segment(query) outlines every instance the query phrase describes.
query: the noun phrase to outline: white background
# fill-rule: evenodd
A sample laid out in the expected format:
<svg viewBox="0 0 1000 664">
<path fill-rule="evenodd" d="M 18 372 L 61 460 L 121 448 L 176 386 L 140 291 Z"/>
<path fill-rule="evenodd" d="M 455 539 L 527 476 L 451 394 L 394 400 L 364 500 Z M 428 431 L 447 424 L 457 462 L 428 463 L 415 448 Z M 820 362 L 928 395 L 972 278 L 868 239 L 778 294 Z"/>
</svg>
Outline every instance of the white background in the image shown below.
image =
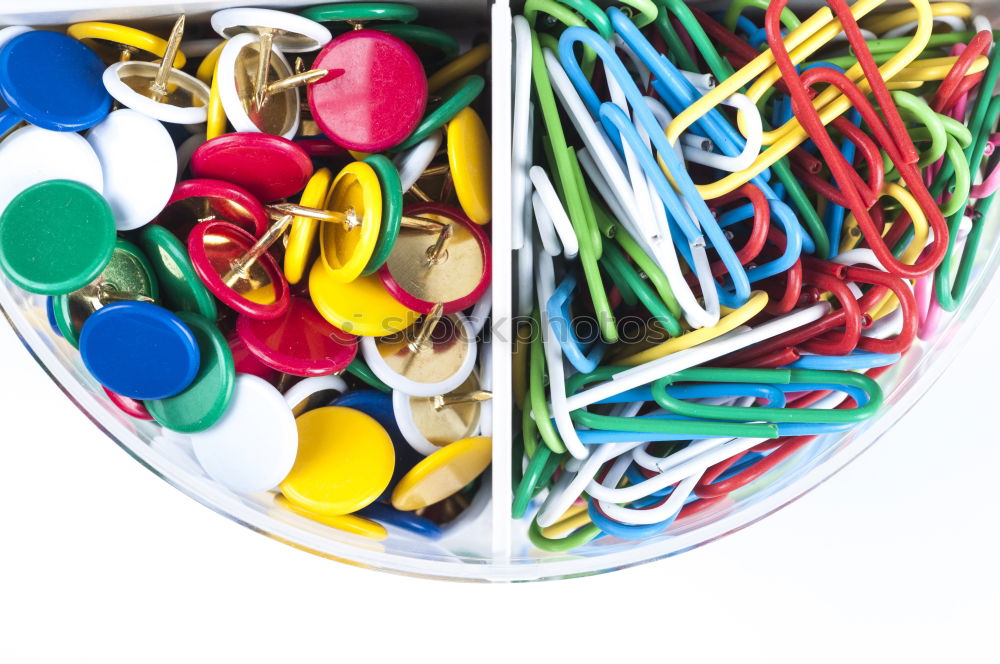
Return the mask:
<svg viewBox="0 0 1000 664">
<path fill-rule="evenodd" d="M 997 661 L 996 630 L 1000 616 L 1000 535 L 998 392 L 1000 308 L 994 308 L 947 374 L 891 433 L 844 471 L 795 504 L 742 532 L 670 560 L 601 576 L 557 582 L 503 586 L 465 585 L 400 577 L 353 568 L 304 553 L 254 533 L 194 503 L 133 461 L 71 405 L 19 344 L 8 325 L 0 323 L 0 561 L 0 663 L 201 663 L 423 661 L 646 661 L 765 662 Z"/>
</svg>

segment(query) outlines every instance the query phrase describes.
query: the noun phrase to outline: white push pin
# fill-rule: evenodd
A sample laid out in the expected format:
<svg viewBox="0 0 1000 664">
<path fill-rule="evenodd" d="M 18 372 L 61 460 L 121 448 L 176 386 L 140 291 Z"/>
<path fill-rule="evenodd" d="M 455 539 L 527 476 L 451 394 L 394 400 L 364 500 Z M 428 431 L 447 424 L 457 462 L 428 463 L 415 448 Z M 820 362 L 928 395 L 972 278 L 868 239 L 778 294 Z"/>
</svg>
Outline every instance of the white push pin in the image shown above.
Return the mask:
<svg viewBox="0 0 1000 664">
<path fill-rule="evenodd" d="M 87 133 L 86 138 L 100 160 L 103 170 L 105 196 L 112 208 L 117 229 L 121 231 L 133 230 L 147 224 L 164 209 L 173 191 L 177 175 L 177 155 L 169 132 L 159 121 L 130 109 L 121 109 L 114 112 Z"/>
<path fill-rule="evenodd" d="M 412 327 L 399 333 L 383 337 L 362 337 L 360 344 L 362 353 L 369 368 L 387 385 L 407 395 L 429 397 L 445 394 L 457 388 L 470 376 L 476 363 L 477 349 L 474 332 L 463 313 L 442 316 L 442 305 L 438 305 Z"/>
<path fill-rule="evenodd" d="M 17 194 L 35 184 L 50 180 L 72 180 L 88 185 L 99 193 L 103 193 L 104 181 L 101 163 L 95 151 L 81 135 L 71 132 L 59 132 L 28 125 L 14 131 L 0 143 L 0 210 L 4 209 Z"/>
<path fill-rule="evenodd" d="M 174 24 L 163 59 L 158 64 L 134 60 L 115 63 L 106 69 L 102 79 L 108 92 L 121 104 L 163 122 L 188 125 L 206 122 L 210 92 L 209 88 L 197 78 L 177 69 L 172 66 L 183 35 L 185 20 L 183 14 Z"/>
<path fill-rule="evenodd" d="M 480 379 L 473 372 L 464 383 L 450 393 L 429 397 L 414 397 L 395 389 L 393 396 L 393 409 L 400 431 L 414 450 L 426 456 L 453 442 L 474 435 L 481 427 L 482 406 L 492 400 L 492 392 L 482 389 Z"/>
<path fill-rule="evenodd" d="M 301 102 L 298 88 L 325 78 L 329 72 L 323 69 L 299 71 L 291 66 L 282 52 L 306 52 L 318 50 L 331 40 L 332 35 L 323 25 L 301 16 L 274 10 L 251 8 L 236 8 L 219 11 L 211 17 L 212 26 L 220 35 L 230 39 L 220 54 L 217 69 L 219 95 L 228 120 L 238 132 L 261 132 L 293 138 L 299 127 Z"/>
<path fill-rule="evenodd" d="M 197 460 L 208 475 L 229 489 L 242 494 L 251 494 L 272 489 L 284 479 L 294 464 L 298 448 L 298 434 L 294 417 L 282 394 L 269 383 L 258 377 L 241 373 L 237 378 L 231 402 L 222 418 L 210 429 L 191 435 L 192 446 Z"/>
</svg>

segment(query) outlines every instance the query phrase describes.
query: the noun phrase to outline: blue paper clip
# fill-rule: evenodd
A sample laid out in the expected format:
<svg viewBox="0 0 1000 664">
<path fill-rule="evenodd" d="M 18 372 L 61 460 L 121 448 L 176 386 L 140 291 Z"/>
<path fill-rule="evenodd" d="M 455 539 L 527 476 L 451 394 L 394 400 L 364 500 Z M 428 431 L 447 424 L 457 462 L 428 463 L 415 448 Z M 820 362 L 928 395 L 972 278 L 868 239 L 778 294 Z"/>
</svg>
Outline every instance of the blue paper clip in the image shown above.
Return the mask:
<svg viewBox="0 0 1000 664">
<path fill-rule="evenodd" d="M 570 304 L 577 282 L 576 276 L 569 272 L 553 293 L 546 304 L 547 312 L 552 331 L 561 347 L 563 354 L 578 372 L 588 373 L 596 369 L 606 352 L 607 346 L 601 342 L 599 333 L 590 341 L 581 340 L 574 331 L 571 319 Z"/>
<path fill-rule="evenodd" d="M 559 45 L 560 58 L 570 78 L 593 114 L 600 118 L 612 140 L 625 138 L 655 187 L 669 214 L 677 224 L 690 243 L 697 245 L 709 240 L 732 275 L 735 293 L 725 293 L 728 306 L 740 306 L 749 299 L 750 287 L 743 267 L 707 205 L 698 193 L 683 164 L 668 142 L 652 112 L 622 63 L 609 44 L 593 31 L 580 27 L 571 27 L 561 34 Z M 576 43 L 582 43 L 594 49 L 621 87 L 639 123 L 645 130 L 680 191 L 681 197 L 675 191 L 625 112 L 615 104 L 600 102 L 583 73 L 573 51 Z M 701 226 L 700 230 L 691 218 L 691 211 Z M 616 129 L 619 136 L 615 136 L 612 127 Z"/>
<path fill-rule="evenodd" d="M 760 383 L 702 383 L 698 384 L 671 385 L 666 387 L 666 391 L 671 396 L 681 399 L 732 397 L 752 397 L 766 399 L 769 405 L 776 408 L 783 408 L 786 402 L 785 393 L 776 385 Z M 597 402 L 602 404 L 613 403 L 624 403 L 642 401 L 648 402 L 653 400 L 651 384 L 627 391 L 605 400 Z"/>
<path fill-rule="evenodd" d="M 859 370 L 880 367 L 894 364 L 901 359 L 901 354 L 887 354 L 856 350 L 848 355 L 840 356 L 804 355 L 798 360 L 782 368 L 793 368 L 843 371 L 850 370 Z"/>
<path fill-rule="evenodd" d="M 652 86 L 674 113 L 680 113 L 696 101 L 701 95 L 677 67 L 653 47 L 620 10 L 611 7 L 608 12 L 615 30 L 632 50 L 646 65 L 654 75 Z M 745 147 L 746 140 L 717 109 L 712 109 L 692 125 L 707 137 L 727 156 L 738 156 Z M 750 181 L 763 192 L 766 198 L 772 200 L 781 198 L 769 183 L 771 175 L 768 168 Z M 815 252 L 815 242 L 794 215 L 801 232 L 803 250 L 808 253 Z"/>
</svg>

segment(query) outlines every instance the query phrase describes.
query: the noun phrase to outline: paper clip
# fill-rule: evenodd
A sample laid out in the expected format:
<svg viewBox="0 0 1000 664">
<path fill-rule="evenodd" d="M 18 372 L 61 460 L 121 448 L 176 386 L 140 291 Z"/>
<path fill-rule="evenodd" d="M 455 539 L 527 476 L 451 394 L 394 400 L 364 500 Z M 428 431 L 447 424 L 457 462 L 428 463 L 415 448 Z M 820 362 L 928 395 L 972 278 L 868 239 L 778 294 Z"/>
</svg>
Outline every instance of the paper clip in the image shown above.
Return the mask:
<svg viewBox="0 0 1000 664">
<path fill-rule="evenodd" d="M 673 142 L 691 125 L 722 101 L 770 69 L 775 63 L 774 55 L 769 49 L 756 57 L 748 64 L 677 116 L 667 130 L 668 139 Z M 711 184 L 698 186 L 699 192 L 708 199 L 725 194 L 759 174 L 762 170 L 775 163 L 807 138 L 805 130 L 793 119 L 780 131 L 782 137 L 765 150 L 750 169 L 729 175 Z M 784 44 L 786 51 L 794 52 L 793 62 L 797 64 L 842 30 L 841 21 L 834 19 L 829 7 L 823 7 L 785 37 Z M 881 68 L 883 78 L 891 78 L 922 51 L 930 34 L 929 23 L 926 28 L 922 25 L 908 45 Z M 828 95 L 822 95 L 810 103 L 822 107 L 824 117 L 837 117 L 849 108 L 849 101 L 833 92 L 835 99 L 827 100 Z M 850 9 L 853 18 L 857 19 L 869 13 L 880 4 L 880 0 L 859 0 Z M 928 0 L 913 0 L 914 4 L 929 16 Z M 778 7 L 775 12 L 780 12 L 783 7 Z M 765 136 L 765 145 L 769 142 Z"/>
<path fill-rule="evenodd" d="M 545 307 L 555 340 L 560 344 L 564 356 L 578 372 L 588 373 L 597 368 L 608 347 L 595 338 L 589 342 L 580 339 L 574 332 L 570 309 L 570 304 L 577 282 L 576 276 L 569 272 L 555 289 L 546 303 L 542 303 Z"/>
<path fill-rule="evenodd" d="M 666 141 L 654 116 L 617 57 L 595 33 L 581 28 L 569 28 L 560 39 L 560 56 L 569 76 L 592 112 L 599 116 L 608 131 L 614 128 L 621 138 L 625 139 L 640 162 L 647 177 L 651 178 L 659 196 L 665 205 L 672 221 L 678 225 L 693 246 L 703 242 L 702 229 L 730 270 L 735 291 L 732 295 L 720 291 L 720 298 L 726 295 L 734 306 L 740 306 L 749 296 L 749 283 L 743 268 L 707 206 L 697 193 L 681 162 Z M 577 41 L 591 45 L 610 69 L 632 107 L 633 112 L 656 147 L 660 158 L 665 161 L 675 185 L 679 187 L 684 198 L 683 202 L 655 162 L 652 155 L 623 109 L 614 104 L 601 104 L 585 80 L 573 55 L 573 46 Z M 701 229 L 694 223 L 694 218 L 699 222 Z"/>
</svg>

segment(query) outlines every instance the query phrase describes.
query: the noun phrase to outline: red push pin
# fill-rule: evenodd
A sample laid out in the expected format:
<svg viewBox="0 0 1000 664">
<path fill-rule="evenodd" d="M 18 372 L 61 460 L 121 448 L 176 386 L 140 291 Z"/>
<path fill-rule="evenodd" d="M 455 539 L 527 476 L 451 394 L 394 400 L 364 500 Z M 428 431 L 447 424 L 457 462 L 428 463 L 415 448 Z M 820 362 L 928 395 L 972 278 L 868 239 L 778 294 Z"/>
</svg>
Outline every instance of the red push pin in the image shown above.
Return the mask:
<svg viewBox="0 0 1000 664">
<path fill-rule="evenodd" d="M 313 118 L 320 128 L 332 141 L 351 150 L 366 152 L 379 152 L 403 142 L 414 130 L 424 116 L 428 97 L 427 79 L 421 62 L 412 48 L 399 38 L 378 30 L 362 29 L 349 32 L 333 39 L 317 56 L 312 68 L 330 71 L 328 78 L 308 86 L 308 99 Z"/>
<path fill-rule="evenodd" d="M 259 200 L 266 203 L 286 198 L 302 191 L 314 171 L 310 156 L 300 147 L 291 141 L 277 136 L 259 133 L 232 133 L 219 136 L 199 146 L 192 155 L 190 167 L 193 174 L 199 178 L 209 178 L 229 182 L 244 188 Z"/>
<path fill-rule="evenodd" d="M 268 216 L 262 204 L 246 190 L 228 182 L 209 179 L 191 179 L 177 184 L 166 206 L 154 221 L 172 231 L 178 238 L 185 240 L 196 224 L 212 221 L 226 221 L 237 225 L 256 237 L 262 235 L 269 225 Z"/>
<path fill-rule="evenodd" d="M 306 377 L 330 375 L 344 370 L 357 354 L 357 337 L 342 331 L 328 323 L 317 311 L 310 301 L 300 298 L 292 298 L 287 312 L 281 317 L 267 321 L 241 315 L 237 322 L 236 331 L 247 350 L 265 365 L 287 374 Z"/>
<path fill-rule="evenodd" d="M 245 316 L 263 319 L 277 319 L 287 312 L 290 304 L 289 286 L 274 257 L 267 253 L 268 248 L 282 235 L 285 226 L 273 225 L 259 240 L 233 223 L 214 221 L 197 225 L 188 236 L 188 252 L 194 269 L 209 291 L 230 308 Z"/>
<path fill-rule="evenodd" d="M 440 203 L 427 203 L 410 206 L 404 211 L 405 215 L 426 218 L 445 224 L 440 232 L 433 234 L 405 228 L 401 230 L 390 256 L 378 273 L 388 292 L 404 306 L 424 314 L 430 314 L 437 308 L 443 315 L 461 311 L 476 303 L 488 288 L 491 272 L 491 256 L 489 240 L 481 227 L 470 220 L 458 209 Z"/>
</svg>

